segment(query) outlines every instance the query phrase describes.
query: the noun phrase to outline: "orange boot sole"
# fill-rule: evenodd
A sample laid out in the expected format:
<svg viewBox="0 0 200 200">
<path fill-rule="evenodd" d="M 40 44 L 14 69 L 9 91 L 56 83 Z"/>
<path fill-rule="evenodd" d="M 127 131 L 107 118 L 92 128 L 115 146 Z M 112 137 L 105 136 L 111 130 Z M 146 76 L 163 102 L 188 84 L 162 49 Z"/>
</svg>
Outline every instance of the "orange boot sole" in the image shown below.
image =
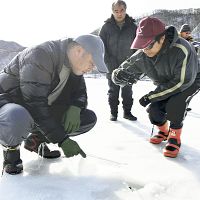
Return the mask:
<svg viewBox="0 0 200 200">
<path fill-rule="evenodd" d="M 160 144 L 162 141 L 166 141 L 168 136 L 169 135 L 165 135 L 163 132 L 159 132 L 159 133 L 151 138 L 150 139 L 150 143 L 156 144 Z"/>
<path fill-rule="evenodd" d="M 179 152 L 180 146 L 178 145 L 168 143 L 164 149 L 163 151 L 163 155 L 167 157 L 176 158 Z M 166 148 L 170 147 L 174 148 L 174 150 L 170 150 Z"/>
<path fill-rule="evenodd" d="M 168 139 L 168 142 L 163 150 L 163 155 L 167 157 L 174 158 L 176 158 L 179 152 L 181 144 L 180 136 L 182 131 L 182 128 L 178 129 L 174 129 L 170 128 Z"/>
</svg>

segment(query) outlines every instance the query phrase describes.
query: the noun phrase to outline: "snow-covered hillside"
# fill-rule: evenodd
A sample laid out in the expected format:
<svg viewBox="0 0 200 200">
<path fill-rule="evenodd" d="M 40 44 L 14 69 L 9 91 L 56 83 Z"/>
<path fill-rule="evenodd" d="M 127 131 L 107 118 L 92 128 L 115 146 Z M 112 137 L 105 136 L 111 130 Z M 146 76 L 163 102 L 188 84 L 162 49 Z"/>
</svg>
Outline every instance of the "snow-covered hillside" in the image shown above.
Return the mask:
<svg viewBox="0 0 200 200">
<path fill-rule="evenodd" d="M 15 42 L 10 41 L 6 41 L 0 40 L 0 70 L 7 64 L 8 64 L 13 57 L 18 54 L 18 52 L 22 51 L 25 47 L 22 46 Z"/>
<path fill-rule="evenodd" d="M 148 142 L 151 132 L 152 126 L 149 121 L 145 109 L 139 105 L 138 101 L 141 96 L 152 90 L 154 87 L 150 81 L 141 81 L 133 86 L 135 101 L 132 111 L 138 118 L 138 122 L 133 122 L 123 119 L 121 104 L 120 107 L 118 121 L 114 122 L 109 121 L 110 112 L 107 102 L 107 82 L 105 78 L 96 79 L 88 78 L 86 80 L 88 89 L 89 103 L 89 108 L 94 110 L 98 117 L 98 121 L 94 129 L 87 133 L 74 138 L 80 145 L 87 154 L 87 158 L 84 159 L 79 156 L 68 159 L 63 157 L 59 159 L 51 160 L 47 160 L 39 158 L 33 153 L 31 153 L 21 148 L 23 163 L 24 161 L 24 171 L 21 175 L 12 176 L 5 173 L 0 179 L 0 199 L 3 200 L 67 200 L 171 200 L 199 200 L 200 192 L 200 136 L 199 132 L 200 112 L 199 101 L 200 103 L 200 94 L 194 97 L 190 106 L 193 110 L 188 115 L 186 119 L 182 136 L 182 144 L 181 151 L 178 157 L 174 159 L 165 157 L 161 154 L 164 143 L 160 145 L 153 145 Z M 2 151 L 0 154 L 0 166 L 2 163 Z M 57 148 L 54 144 L 50 148 Z"/>
</svg>

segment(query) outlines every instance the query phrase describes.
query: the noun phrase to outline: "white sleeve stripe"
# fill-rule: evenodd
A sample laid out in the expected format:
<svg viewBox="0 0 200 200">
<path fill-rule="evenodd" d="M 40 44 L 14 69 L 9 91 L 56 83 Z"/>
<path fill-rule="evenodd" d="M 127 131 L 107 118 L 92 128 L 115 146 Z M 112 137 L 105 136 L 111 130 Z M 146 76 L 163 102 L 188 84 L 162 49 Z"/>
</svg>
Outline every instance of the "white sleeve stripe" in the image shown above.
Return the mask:
<svg viewBox="0 0 200 200">
<path fill-rule="evenodd" d="M 181 71 L 180 82 L 178 83 L 174 86 L 173 87 L 159 93 L 150 95 L 148 98 L 151 99 L 158 97 L 163 96 L 174 91 L 182 86 L 184 82 L 186 70 L 187 60 L 188 56 L 188 52 L 186 48 L 183 45 L 179 44 L 177 44 L 173 45 L 181 49 L 182 49 L 183 53 L 184 51 L 185 57 L 183 61 Z"/>
</svg>

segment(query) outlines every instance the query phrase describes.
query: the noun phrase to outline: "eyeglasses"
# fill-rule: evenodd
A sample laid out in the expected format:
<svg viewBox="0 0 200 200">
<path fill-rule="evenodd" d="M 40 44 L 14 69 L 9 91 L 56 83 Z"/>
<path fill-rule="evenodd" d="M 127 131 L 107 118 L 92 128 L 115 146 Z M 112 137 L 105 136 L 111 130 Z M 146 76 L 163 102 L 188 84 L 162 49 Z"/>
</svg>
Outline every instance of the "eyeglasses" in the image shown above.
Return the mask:
<svg viewBox="0 0 200 200">
<path fill-rule="evenodd" d="M 146 48 L 143 49 L 148 50 L 149 50 L 153 48 L 153 47 L 156 42 L 155 40 L 149 44 Z"/>
</svg>

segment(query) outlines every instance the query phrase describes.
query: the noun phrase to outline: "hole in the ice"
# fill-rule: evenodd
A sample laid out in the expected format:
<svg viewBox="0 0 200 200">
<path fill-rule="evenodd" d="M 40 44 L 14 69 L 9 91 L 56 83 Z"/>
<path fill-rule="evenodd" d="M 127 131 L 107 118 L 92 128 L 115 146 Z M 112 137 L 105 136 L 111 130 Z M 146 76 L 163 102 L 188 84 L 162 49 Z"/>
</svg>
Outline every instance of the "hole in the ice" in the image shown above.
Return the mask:
<svg viewBox="0 0 200 200">
<path fill-rule="evenodd" d="M 144 186 L 136 183 L 126 182 L 126 184 L 131 191 L 136 191 L 141 189 L 145 187 Z"/>
</svg>

